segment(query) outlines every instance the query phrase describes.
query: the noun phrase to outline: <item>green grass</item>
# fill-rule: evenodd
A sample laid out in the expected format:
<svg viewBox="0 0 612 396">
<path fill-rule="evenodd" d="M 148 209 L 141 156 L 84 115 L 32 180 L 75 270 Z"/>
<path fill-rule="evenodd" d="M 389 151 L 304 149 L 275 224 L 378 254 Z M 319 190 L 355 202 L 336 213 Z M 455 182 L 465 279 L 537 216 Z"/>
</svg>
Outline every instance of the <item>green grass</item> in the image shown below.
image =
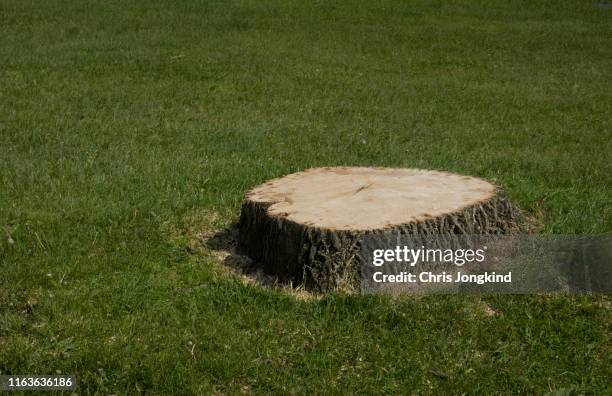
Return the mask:
<svg viewBox="0 0 612 396">
<path fill-rule="evenodd" d="M 612 233 L 612 9 L 596 7 L 589 1 L 406 1 L 402 2 L 268 1 L 1 1 L 0 6 L 0 373 L 77 373 L 81 393 L 350 393 L 513 393 L 540 394 L 564 389 L 587 394 L 612 393 L 612 310 L 609 296 L 377 297 L 332 295 L 303 301 L 282 291 L 245 283 L 228 272 L 205 244 L 191 248 L 199 233 L 222 228 L 236 220 L 243 192 L 264 180 L 313 166 L 368 165 L 441 169 L 494 179 L 527 211 L 544 214 L 544 233 Z"/>
</svg>

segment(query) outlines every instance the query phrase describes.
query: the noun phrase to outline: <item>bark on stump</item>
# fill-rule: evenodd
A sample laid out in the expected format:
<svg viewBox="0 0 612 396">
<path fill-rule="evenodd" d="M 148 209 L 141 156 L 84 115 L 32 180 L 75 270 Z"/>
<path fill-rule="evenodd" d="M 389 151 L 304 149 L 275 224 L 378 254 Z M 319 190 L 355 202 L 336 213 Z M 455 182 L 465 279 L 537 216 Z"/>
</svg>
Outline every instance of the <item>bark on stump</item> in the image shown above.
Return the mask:
<svg viewBox="0 0 612 396">
<path fill-rule="evenodd" d="M 355 167 L 336 167 L 311 169 L 268 181 L 248 192 L 243 200 L 239 225 L 239 249 L 257 262 L 261 263 L 266 272 L 294 279 L 317 291 L 353 290 L 359 287 L 362 258 L 359 252 L 359 241 L 364 236 L 386 239 L 398 233 L 406 235 L 465 234 L 506 234 L 521 228 L 524 223 L 524 216 L 504 195 L 500 188 L 482 179 L 444 172 L 427 170 Z"/>
</svg>

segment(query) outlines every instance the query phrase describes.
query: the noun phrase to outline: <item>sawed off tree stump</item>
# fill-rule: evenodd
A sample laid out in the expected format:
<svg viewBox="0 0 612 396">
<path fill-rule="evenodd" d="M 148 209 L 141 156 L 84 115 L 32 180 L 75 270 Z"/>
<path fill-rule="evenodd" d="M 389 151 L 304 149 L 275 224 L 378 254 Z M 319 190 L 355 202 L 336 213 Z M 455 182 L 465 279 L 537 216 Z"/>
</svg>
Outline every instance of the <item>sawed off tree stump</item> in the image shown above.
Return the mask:
<svg viewBox="0 0 612 396">
<path fill-rule="evenodd" d="M 243 200 L 239 225 L 239 249 L 257 262 L 261 263 L 266 272 L 292 278 L 317 291 L 348 290 L 358 288 L 362 259 L 359 254 L 359 238 L 366 234 L 381 238 L 397 232 L 413 235 L 452 234 L 505 234 L 522 224 L 523 215 L 504 196 L 500 188 L 482 179 L 444 172 L 427 170 L 356 167 L 336 167 L 311 169 L 268 181 L 248 192 Z"/>
</svg>

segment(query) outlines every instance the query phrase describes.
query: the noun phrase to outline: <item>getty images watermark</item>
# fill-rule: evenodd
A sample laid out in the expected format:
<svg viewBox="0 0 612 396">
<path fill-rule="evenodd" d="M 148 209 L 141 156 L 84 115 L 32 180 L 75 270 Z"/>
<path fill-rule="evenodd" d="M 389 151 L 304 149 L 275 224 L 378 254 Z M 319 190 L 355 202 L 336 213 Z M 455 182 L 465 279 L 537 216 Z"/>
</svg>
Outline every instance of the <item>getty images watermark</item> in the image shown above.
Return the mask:
<svg viewBox="0 0 612 396">
<path fill-rule="evenodd" d="M 414 267 L 418 264 L 451 264 L 458 267 L 473 263 L 483 263 L 486 259 L 487 246 L 477 249 L 433 249 L 422 246 L 416 249 L 405 246 L 397 246 L 393 249 L 377 249 L 372 252 L 372 266 L 380 267 L 387 263 L 403 263 L 407 266 Z M 388 274 L 381 270 L 373 273 L 372 280 L 377 283 L 475 283 L 480 285 L 486 283 L 512 283 L 512 271 L 501 274 L 493 272 L 486 272 L 478 274 L 463 273 L 459 270 L 446 272 L 422 271 L 417 273 L 406 271 Z"/>
<path fill-rule="evenodd" d="M 437 235 L 417 236 L 399 234 L 384 240 L 366 237 L 362 242 L 362 293 L 453 293 L 476 294 L 524 293 L 612 293 L 612 235 L 574 236 L 570 235 L 460 236 Z"/>
</svg>

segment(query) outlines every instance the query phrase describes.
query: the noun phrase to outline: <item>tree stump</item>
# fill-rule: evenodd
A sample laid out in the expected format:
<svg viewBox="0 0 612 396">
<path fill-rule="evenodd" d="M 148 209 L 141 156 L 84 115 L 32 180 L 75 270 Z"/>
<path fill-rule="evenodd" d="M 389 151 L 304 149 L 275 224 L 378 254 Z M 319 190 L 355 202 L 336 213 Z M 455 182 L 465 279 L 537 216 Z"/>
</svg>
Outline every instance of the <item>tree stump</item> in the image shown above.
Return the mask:
<svg viewBox="0 0 612 396">
<path fill-rule="evenodd" d="M 482 179 L 445 172 L 424 170 L 358 167 L 314 168 L 271 180 L 249 191 L 243 200 L 239 224 L 239 249 L 257 262 L 263 264 L 264 271 L 302 282 L 308 287 L 317 291 L 350 290 L 358 287 L 363 259 L 359 254 L 359 242 L 364 235 L 384 238 L 397 233 L 412 235 L 453 234 L 505 234 L 520 228 L 523 223 L 523 215 L 504 195 L 499 187 Z"/>
</svg>

